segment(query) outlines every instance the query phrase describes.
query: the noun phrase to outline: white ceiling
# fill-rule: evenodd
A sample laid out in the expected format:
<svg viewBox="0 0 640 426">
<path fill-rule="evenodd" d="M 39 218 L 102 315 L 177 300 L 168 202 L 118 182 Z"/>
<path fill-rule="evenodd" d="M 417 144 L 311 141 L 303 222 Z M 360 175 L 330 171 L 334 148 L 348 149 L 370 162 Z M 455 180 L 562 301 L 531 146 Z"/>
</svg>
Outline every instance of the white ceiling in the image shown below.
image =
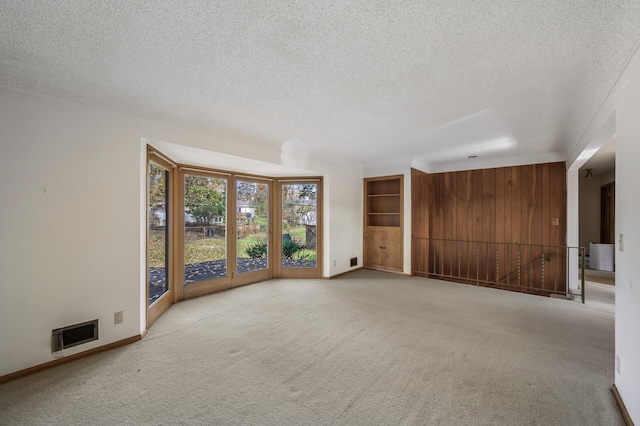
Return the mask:
<svg viewBox="0 0 640 426">
<path fill-rule="evenodd" d="M 195 166 L 207 167 L 224 171 L 230 171 L 274 177 L 293 176 L 306 176 L 319 175 L 320 173 L 310 170 L 303 157 L 301 164 L 296 164 L 296 157 L 292 158 L 286 155 L 286 151 L 281 154 L 281 164 L 276 164 L 228 154 L 217 152 L 161 141 L 147 139 L 146 142 L 177 163 Z"/>
<path fill-rule="evenodd" d="M 640 1 L 535 0 L 527 1 L 428 0 L 220 1 L 102 1 L 70 0 L 62 2 L 0 0 L 0 84 L 93 106 L 115 110 L 235 140 L 278 147 L 293 139 L 313 153 L 352 159 L 371 167 L 418 164 L 424 169 L 436 171 L 465 167 L 470 168 L 564 160 L 575 146 L 640 43 Z"/>
</svg>

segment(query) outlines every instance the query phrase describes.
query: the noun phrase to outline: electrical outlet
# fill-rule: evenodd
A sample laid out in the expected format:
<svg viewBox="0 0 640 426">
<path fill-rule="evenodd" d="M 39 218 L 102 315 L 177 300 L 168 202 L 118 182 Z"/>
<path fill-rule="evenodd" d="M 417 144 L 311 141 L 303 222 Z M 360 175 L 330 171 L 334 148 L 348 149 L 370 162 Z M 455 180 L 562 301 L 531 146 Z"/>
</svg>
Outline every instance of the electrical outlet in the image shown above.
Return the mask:
<svg viewBox="0 0 640 426">
<path fill-rule="evenodd" d="M 620 357 L 618 354 L 616 357 L 616 371 L 619 375 L 620 373 Z"/>
<path fill-rule="evenodd" d="M 119 324 L 123 323 L 124 319 L 123 315 L 123 311 L 119 311 L 114 313 L 114 324 Z"/>
<path fill-rule="evenodd" d="M 619 249 L 622 253 L 624 250 L 624 240 L 622 232 L 620 235 L 619 233 Z"/>
</svg>

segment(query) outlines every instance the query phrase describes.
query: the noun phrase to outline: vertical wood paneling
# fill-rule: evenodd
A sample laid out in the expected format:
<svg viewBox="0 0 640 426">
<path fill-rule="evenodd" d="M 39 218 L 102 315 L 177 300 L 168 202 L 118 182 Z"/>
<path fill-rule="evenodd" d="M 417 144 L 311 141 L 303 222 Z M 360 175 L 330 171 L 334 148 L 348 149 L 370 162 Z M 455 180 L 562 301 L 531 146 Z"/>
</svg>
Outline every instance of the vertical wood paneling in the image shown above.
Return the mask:
<svg viewBox="0 0 640 426">
<path fill-rule="evenodd" d="M 521 238 L 520 242 L 525 244 L 529 243 L 530 239 L 529 220 L 530 214 L 528 206 L 529 202 L 529 186 L 530 166 L 521 166 L 520 205 L 520 238 Z M 526 246 L 521 249 L 525 265 L 531 265 L 533 260 L 533 253 L 530 247 Z M 526 283 L 526 287 L 532 287 L 533 282 L 531 274 L 532 270 L 525 267 L 522 272 L 522 283 Z"/>
<path fill-rule="evenodd" d="M 473 189 L 473 204 L 472 208 L 473 212 L 473 232 L 472 241 L 483 241 L 483 187 L 482 170 L 474 170 L 472 175 L 473 183 L 472 185 Z M 479 262 L 475 250 L 477 247 L 475 245 L 470 247 L 471 253 L 470 252 L 472 273 L 470 274 L 472 279 L 476 279 L 477 275 L 476 270 L 479 266 Z"/>
<path fill-rule="evenodd" d="M 496 242 L 496 206 L 495 202 L 496 186 L 496 173 L 495 169 L 485 169 L 482 174 L 483 184 L 483 241 L 492 242 Z M 487 270 L 484 274 L 485 278 L 492 281 L 497 280 L 496 273 L 496 263 L 494 260 L 497 250 L 497 246 L 493 244 L 486 245 L 487 255 L 493 261 L 489 262 L 483 262 L 486 266 Z"/>
<path fill-rule="evenodd" d="M 482 241 L 483 237 L 483 210 L 482 206 L 483 194 L 482 170 L 474 170 L 472 173 L 472 206 L 471 208 L 473 217 L 472 228 L 472 241 Z"/>
<path fill-rule="evenodd" d="M 412 239 L 412 258 L 411 262 L 413 271 L 428 271 L 428 263 L 429 255 L 428 251 L 427 240 L 422 240 L 419 238 L 429 238 L 430 197 L 432 193 L 429 182 L 433 176 L 411 169 L 411 175 L 412 182 L 411 189 L 411 235 L 418 239 Z"/>
<path fill-rule="evenodd" d="M 450 185 L 451 190 L 450 192 L 451 196 L 450 200 L 451 220 L 451 230 L 450 239 L 457 239 L 457 200 L 458 196 L 457 189 L 457 173 L 449 173 L 450 179 Z"/>
<path fill-rule="evenodd" d="M 496 219 L 495 242 L 506 242 L 508 241 L 505 236 L 505 203 L 506 199 L 505 195 L 506 177 L 506 168 L 498 168 L 496 171 L 496 193 L 495 197 L 496 213 Z M 510 254 L 507 247 L 503 247 L 503 251 L 498 262 L 499 276 L 502 281 L 510 272 L 507 267 Z"/>
<path fill-rule="evenodd" d="M 452 211 L 451 202 L 452 196 L 451 177 L 451 173 L 443 173 L 442 190 L 442 215 L 443 213 L 442 221 L 443 219 L 442 235 L 441 233 L 443 239 L 452 239 L 451 230 L 452 226 L 451 215 L 451 209 Z"/>
<path fill-rule="evenodd" d="M 511 192 L 511 208 L 508 213 L 511 217 L 511 243 L 522 243 L 521 235 L 522 231 L 520 224 L 522 216 L 520 200 L 522 197 L 520 191 L 522 187 L 522 166 L 511 167 L 510 194 Z M 515 259 L 519 259 L 516 262 L 522 266 L 528 265 L 528 250 L 524 247 L 515 247 L 511 249 Z M 517 281 L 515 284 L 526 288 L 527 284 L 526 274 L 522 274 L 516 277 Z M 524 271 L 524 267 L 520 269 Z"/>
<path fill-rule="evenodd" d="M 529 240 L 531 244 L 537 245 L 534 250 L 534 256 L 540 260 L 540 264 L 534 268 L 534 272 L 533 277 L 534 283 L 542 283 L 547 284 L 543 278 L 543 267 L 547 267 L 543 260 L 544 249 L 542 246 L 542 236 L 540 231 L 542 228 L 542 183 L 541 179 L 542 171 L 542 165 L 534 165 L 530 167 L 529 185 L 530 183 L 529 201 L 530 220 L 529 222 L 530 238 Z M 546 279 L 546 270 L 545 277 Z"/>
<path fill-rule="evenodd" d="M 550 164 L 550 220 L 556 217 L 559 221 L 559 226 L 550 225 L 550 243 L 556 246 L 562 246 L 566 245 L 566 234 L 565 230 L 566 210 L 566 172 L 563 164 L 558 163 Z M 563 268 L 558 273 L 558 285 L 561 289 L 565 289 L 565 280 L 567 259 L 562 251 L 557 259 L 558 268 Z"/>
<path fill-rule="evenodd" d="M 545 283 L 548 284 L 549 288 L 556 288 L 558 283 L 557 280 L 557 273 L 563 271 L 558 267 L 557 256 L 557 250 L 550 246 L 550 164 L 542 164 L 542 171 L 541 179 L 542 183 L 542 194 L 541 198 L 542 202 L 542 218 L 541 229 L 542 243 L 545 247 L 545 252 L 552 256 L 552 261 L 545 270 Z"/>
<path fill-rule="evenodd" d="M 511 243 L 515 242 L 511 231 L 512 227 L 512 210 L 513 178 L 512 180 L 513 173 L 513 169 L 510 167 L 504 169 L 505 179 L 505 195 L 504 228 L 504 234 L 505 240 L 503 241 Z"/>
<path fill-rule="evenodd" d="M 457 199 L 456 206 L 456 240 L 468 241 L 467 230 L 469 226 L 467 215 L 468 201 L 467 196 L 468 172 L 460 172 L 455 174 Z M 457 241 L 454 247 L 456 261 L 454 266 L 457 270 L 453 274 L 459 277 L 466 277 L 466 257 L 463 245 Z"/>
<path fill-rule="evenodd" d="M 413 236 L 448 240 L 481 241 L 479 256 L 481 279 L 497 280 L 517 286 L 518 255 L 520 255 L 521 278 L 520 285 L 525 292 L 529 287 L 540 288 L 543 280 L 542 261 L 544 254 L 544 288 L 563 292 L 566 260 L 561 252 L 554 253 L 554 246 L 565 246 L 566 188 L 566 172 L 564 163 L 506 167 L 495 169 L 442 173 L 430 175 L 417 171 L 412 171 L 412 206 L 414 210 L 412 217 Z M 429 252 L 428 260 L 416 258 L 412 265 L 439 273 L 452 274 L 474 281 L 476 272 L 476 253 L 463 244 L 459 253 L 457 243 L 452 244 L 437 242 L 430 247 L 416 248 L 416 253 L 424 257 L 425 250 Z M 538 247 L 512 247 L 508 251 L 504 246 L 498 254 L 495 242 L 531 244 Z M 551 226 L 551 218 L 558 218 L 561 226 Z"/>
<path fill-rule="evenodd" d="M 425 221 L 424 226 L 426 227 L 425 234 L 425 238 L 430 238 L 431 236 L 430 218 L 434 210 L 433 189 L 433 184 L 434 176 L 414 171 L 420 175 L 426 176 L 423 190 L 426 194 L 426 198 L 425 207 L 429 213 L 429 214 Z M 426 272 L 431 269 L 430 263 L 433 257 L 430 251 L 430 245 L 428 240 L 421 242 L 424 252 L 424 269 L 419 269 Z"/>
<path fill-rule="evenodd" d="M 474 221 L 473 212 L 473 171 L 467 171 L 467 177 L 466 175 L 467 183 L 467 191 L 466 195 L 467 209 L 466 211 L 467 215 L 467 223 L 469 224 L 467 230 L 467 235 L 466 240 L 473 240 L 473 219 Z"/>
<path fill-rule="evenodd" d="M 436 214 L 435 225 L 436 226 L 431 229 L 436 231 L 436 235 L 430 234 L 436 239 L 444 239 L 444 208 L 445 210 L 444 201 L 445 190 L 444 181 L 444 174 L 438 174 L 434 176 L 434 209 Z M 442 272 L 443 258 L 443 251 L 439 244 L 435 243 L 431 246 L 435 255 L 434 260 L 435 265 L 434 272 L 440 273 Z"/>
<path fill-rule="evenodd" d="M 532 176 L 530 179 L 531 188 L 530 197 L 530 209 L 532 212 L 530 227 L 532 233 L 531 238 L 532 244 L 543 244 L 543 240 L 541 230 L 542 230 L 543 196 L 542 173 L 543 167 L 542 165 L 532 166 Z"/>
</svg>

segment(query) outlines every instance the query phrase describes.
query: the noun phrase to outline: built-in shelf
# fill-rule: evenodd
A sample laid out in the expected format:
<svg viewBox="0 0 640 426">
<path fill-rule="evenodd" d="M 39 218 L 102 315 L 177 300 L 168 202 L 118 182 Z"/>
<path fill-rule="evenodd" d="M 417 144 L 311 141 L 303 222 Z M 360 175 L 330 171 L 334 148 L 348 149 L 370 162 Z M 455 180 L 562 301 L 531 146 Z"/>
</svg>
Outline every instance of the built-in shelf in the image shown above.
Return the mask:
<svg viewBox="0 0 640 426">
<path fill-rule="evenodd" d="M 403 176 L 399 175 L 365 179 L 365 210 L 364 267 L 396 271 L 402 271 L 403 233 L 402 234 L 403 218 L 402 210 L 403 202 Z"/>
<path fill-rule="evenodd" d="M 365 184 L 366 198 L 366 226 L 401 227 L 400 215 L 401 211 L 401 179 L 398 177 L 390 177 L 392 178 L 368 179 Z"/>
</svg>

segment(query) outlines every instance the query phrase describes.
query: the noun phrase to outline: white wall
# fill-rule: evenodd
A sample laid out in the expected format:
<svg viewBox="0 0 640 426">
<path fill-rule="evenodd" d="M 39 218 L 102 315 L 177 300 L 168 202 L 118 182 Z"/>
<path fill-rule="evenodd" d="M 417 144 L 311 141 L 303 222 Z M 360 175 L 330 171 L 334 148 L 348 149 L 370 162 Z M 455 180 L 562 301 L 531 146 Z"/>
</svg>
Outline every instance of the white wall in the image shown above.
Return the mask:
<svg viewBox="0 0 640 426">
<path fill-rule="evenodd" d="M 361 165 L 333 165 L 323 162 L 315 162 L 311 160 L 311 168 L 323 172 L 324 187 L 330 189 L 329 193 L 325 192 L 324 201 L 324 224 L 323 241 L 325 245 L 325 254 L 323 269 L 323 275 L 328 278 L 363 266 L 363 169 Z M 358 266 L 350 267 L 350 261 L 351 257 L 357 257 Z"/>
<path fill-rule="evenodd" d="M 280 149 L 259 147 L 189 131 L 108 111 L 95 109 L 11 89 L 0 87 L 0 272 L 0 376 L 53 360 L 50 341 L 52 329 L 96 318 L 100 320 L 100 340 L 65 350 L 65 356 L 140 334 L 144 324 L 144 241 L 144 147 L 140 139 L 148 138 L 276 163 L 280 162 Z M 362 170 L 361 166 L 337 167 L 326 164 L 312 164 L 325 178 L 325 213 L 328 219 L 325 228 L 325 276 L 348 270 L 348 257 L 358 256 L 362 260 Z M 123 310 L 124 324 L 113 326 L 113 313 Z M 336 268 L 328 261 L 335 258 L 338 262 Z"/>
<path fill-rule="evenodd" d="M 577 224 L 579 217 L 579 213 L 578 209 L 579 201 L 578 193 L 579 187 L 579 183 L 578 170 L 567 170 L 567 216 L 566 245 L 569 247 L 578 247 L 579 243 L 579 232 Z M 569 275 L 568 280 L 570 289 L 575 289 L 579 288 L 578 277 L 579 279 L 579 260 L 580 252 L 576 250 L 569 250 Z M 576 226 L 570 226 L 570 224 L 576 224 Z"/>
<path fill-rule="evenodd" d="M 640 254 L 640 185 L 640 169 L 637 164 L 640 157 L 640 121 L 639 117 L 640 107 L 640 54 L 636 54 L 632 69 L 633 78 L 620 94 L 616 112 L 617 131 L 616 150 L 616 235 L 623 234 L 624 242 L 623 247 L 616 241 L 616 355 L 620 360 L 620 373 L 616 373 L 615 382 L 635 424 L 640 424 Z"/>
<path fill-rule="evenodd" d="M 618 81 L 580 142 L 571 154 L 569 160 L 570 167 L 579 167 L 598 146 L 614 134 L 616 135 L 616 236 L 624 235 L 623 246 L 616 238 L 616 275 L 615 346 L 616 358 L 620 360 L 619 370 L 614 373 L 615 384 L 634 423 L 640 425 L 640 342 L 640 251 L 640 184 L 640 167 L 636 164 L 640 158 L 640 121 L 637 116 L 640 109 L 640 51 L 636 53 Z M 612 369 L 616 361 L 611 359 Z"/>
</svg>

